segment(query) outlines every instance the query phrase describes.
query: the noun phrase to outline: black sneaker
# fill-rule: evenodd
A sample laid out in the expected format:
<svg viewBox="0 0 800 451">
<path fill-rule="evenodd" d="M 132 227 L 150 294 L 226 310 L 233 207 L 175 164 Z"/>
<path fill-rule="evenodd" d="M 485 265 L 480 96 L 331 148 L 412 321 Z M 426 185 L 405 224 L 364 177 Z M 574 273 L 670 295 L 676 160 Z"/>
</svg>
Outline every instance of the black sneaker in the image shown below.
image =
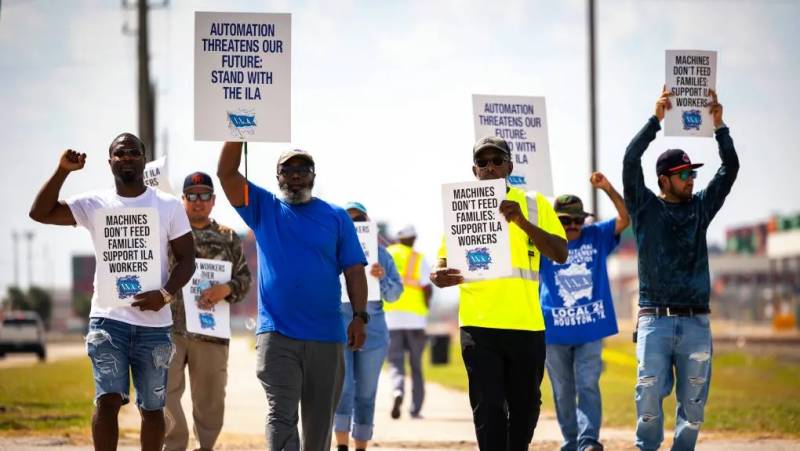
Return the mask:
<svg viewBox="0 0 800 451">
<path fill-rule="evenodd" d="M 393 406 L 391 412 L 391 418 L 395 419 L 399 418 L 401 413 L 400 409 L 402 404 L 403 398 L 402 396 L 395 396 L 394 399 Z"/>
</svg>

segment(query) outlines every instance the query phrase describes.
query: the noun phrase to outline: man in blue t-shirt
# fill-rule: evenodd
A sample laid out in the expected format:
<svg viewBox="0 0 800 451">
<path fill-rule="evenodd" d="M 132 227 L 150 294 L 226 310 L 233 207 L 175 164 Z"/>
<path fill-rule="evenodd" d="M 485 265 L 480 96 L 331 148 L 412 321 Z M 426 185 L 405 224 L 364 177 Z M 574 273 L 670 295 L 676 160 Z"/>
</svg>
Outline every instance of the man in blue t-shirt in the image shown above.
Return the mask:
<svg viewBox="0 0 800 451">
<path fill-rule="evenodd" d="M 301 449 L 311 451 L 321 451 L 330 449 L 334 411 L 339 401 L 343 379 L 343 342 L 356 351 L 361 348 L 366 338 L 365 325 L 370 319 L 366 311 L 367 299 L 366 260 L 350 217 L 345 210 L 312 196 L 315 174 L 314 160 L 306 151 L 290 150 L 280 155 L 277 165 L 277 180 L 281 193 L 280 197 L 248 181 L 238 170 L 241 158 L 242 142 L 227 142 L 223 147 L 218 167 L 218 176 L 227 198 L 254 233 L 258 247 L 259 299 L 259 321 L 257 333 L 257 375 L 265 389 L 268 405 L 266 436 L 269 449 Z M 353 310 L 353 319 L 345 333 L 340 314 L 341 288 L 339 276 L 343 272 L 347 289 Z M 297 430 L 298 404 L 302 407 L 302 446 Z"/>
<path fill-rule="evenodd" d="M 602 173 L 594 172 L 589 180 L 594 187 L 603 190 L 613 202 L 618 214 L 616 218 L 583 226 L 586 218 L 592 214 L 583 211 L 582 201 L 575 195 L 563 195 L 557 198 L 554 208 L 565 230 L 568 241 L 568 258 L 564 264 L 558 264 L 545 257 L 541 261 L 540 273 L 541 281 L 540 288 L 541 302 L 546 325 L 546 366 L 553 390 L 557 416 L 564 440 L 562 450 L 603 450 L 599 440 L 599 431 L 601 424 L 601 399 L 599 389 L 599 379 L 602 367 L 601 358 L 602 338 L 618 333 L 605 260 L 618 244 L 620 235 L 630 222 L 623 198 Z"/>
</svg>

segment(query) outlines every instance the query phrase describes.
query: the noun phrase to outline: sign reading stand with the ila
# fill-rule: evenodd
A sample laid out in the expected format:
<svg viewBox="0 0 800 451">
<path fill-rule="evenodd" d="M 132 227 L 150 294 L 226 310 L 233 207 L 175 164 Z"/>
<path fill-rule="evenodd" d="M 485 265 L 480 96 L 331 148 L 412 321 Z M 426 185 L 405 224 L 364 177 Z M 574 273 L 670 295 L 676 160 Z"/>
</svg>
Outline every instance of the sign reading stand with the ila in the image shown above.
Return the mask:
<svg viewBox="0 0 800 451">
<path fill-rule="evenodd" d="M 666 89 L 672 94 L 670 101 L 672 105 L 671 109 L 666 110 L 664 125 L 665 136 L 688 136 L 709 137 L 713 136 L 714 128 L 709 106 L 711 101 L 709 89 L 716 90 L 717 52 L 713 51 L 683 50 L 666 50 Z"/>
<path fill-rule="evenodd" d="M 290 142 L 291 75 L 291 14 L 195 12 L 195 140 L 219 141 Z"/>
<path fill-rule="evenodd" d="M 512 272 L 509 231 L 509 224 L 499 212 L 499 207 L 506 195 L 506 183 L 504 179 L 448 184 L 442 186 L 445 235 L 445 243 L 447 254 L 447 267 L 459 270 L 466 281 L 474 281 L 510 277 Z"/>
</svg>

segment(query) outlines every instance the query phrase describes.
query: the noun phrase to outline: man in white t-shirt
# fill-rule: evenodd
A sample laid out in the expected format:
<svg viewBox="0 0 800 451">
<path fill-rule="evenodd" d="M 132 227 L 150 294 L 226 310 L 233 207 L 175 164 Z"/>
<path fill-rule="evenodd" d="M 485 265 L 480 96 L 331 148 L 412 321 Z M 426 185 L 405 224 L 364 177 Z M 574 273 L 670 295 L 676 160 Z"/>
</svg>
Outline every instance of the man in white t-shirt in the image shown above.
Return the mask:
<svg viewBox="0 0 800 451">
<path fill-rule="evenodd" d="M 116 449 L 118 434 L 118 411 L 129 399 L 130 373 L 137 393 L 137 403 L 142 417 L 141 444 L 143 450 L 162 450 L 165 427 L 163 411 L 166 396 L 167 374 L 173 349 L 170 333 L 172 320 L 170 307 L 164 308 L 180 288 L 188 282 L 194 271 L 194 244 L 189 221 L 179 199 L 147 186 L 142 182 L 145 163 L 143 142 L 135 135 L 124 133 L 114 139 L 109 148 L 109 164 L 117 189 L 87 193 L 64 200 L 58 200 L 60 190 L 68 174 L 84 167 L 87 155 L 68 149 L 62 154 L 57 169 L 39 192 L 31 208 L 30 217 L 39 223 L 61 225 L 80 225 L 89 230 L 94 243 L 97 265 L 95 274 L 89 330 L 86 339 L 87 351 L 92 362 L 95 384 L 95 410 L 92 422 L 93 441 L 96 450 Z M 169 272 L 167 255 L 168 245 L 176 257 L 176 265 Z"/>
</svg>

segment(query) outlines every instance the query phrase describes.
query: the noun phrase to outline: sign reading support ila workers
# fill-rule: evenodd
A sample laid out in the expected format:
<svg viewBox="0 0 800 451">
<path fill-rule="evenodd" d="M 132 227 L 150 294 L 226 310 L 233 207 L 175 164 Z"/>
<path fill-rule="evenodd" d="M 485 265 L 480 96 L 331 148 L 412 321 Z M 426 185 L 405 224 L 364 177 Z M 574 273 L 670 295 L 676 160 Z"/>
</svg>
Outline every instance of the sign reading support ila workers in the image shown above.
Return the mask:
<svg viewBox="0 0 800 451">
<path fill-rule="evenodd" d="M 227 301 L 223 300 L 214 305 L 210 310 L 199 309 L 198 302 L 203 291 L 214 285 L 229 282 L 232 274 L 232 263 L 228 261 L 196 258 L 196 270 L 190 282 L 183 287 L 182 291 L 186 320 L 187 332 L 229 339 L 231 335 L 230 322 L 230 305 Z"/>
<path fill-rule="evenodd" d="M 545 101 L 545 97 L 497 96 L 479 95 L 473 94 L 473 106 L 476 140 L 486 136 L 496 136 L 505 139 L 511 147 L 512 151 L 513 172 L 508 178 L 511 185 L 524 191 L 535 190 L 547 196 L 553 196 L 553 185 L 550 160 Z"/>
<path fill-rule="evenodd" d="M 291 134 L 290 125 L 291 91 L 291 14 L 241 13 L 195 12 L 195 140 L 222 141 L 289 142 Z"/>
<path fill-rule="evenodd" d="M 666 89 L 674 95 L 670 99 L 673 107 L 665 112 L 665 136 L 690 136 L 709 137 L 713 136 L 714 128 L 709 106 L 711 98 L 707 90 L 716 88 L 716 73 L 717 53 L 713 51 L 681 50 L 666 50 Z"/>
<path fill-rule="evenodd" d="M 123 209 L 100 209 L 95 212 L 95 243 L 97 270 L 97 295 L 98 305 L 105 308 L 110 308 L 126 306 L 134 302 L 134 296 L 142 292 L 159 289 L 162 285 L 161 274 L 160 231 L 158 211 L 153 208 L 127 208 Z"/>
<path fill-rule="evenodd" d="M 504 179 L 469 182 L 443 185 L 442 190 L 447 266 L 459 270 L 466 281 L 493 279 L 512 276 L 509 229 L 509 224 L 499 212 L 499 207 L 506 194 L 506 183 Z"/>
<path fill-rule="evenodd" d="M 354 222 L 355 227 L 360 244 L 367 260 L 366 274 L 368 291 L 367 296 L 367 301 L 377 301 L 381 300 L 380 285 L 380 280 L 371 275 L 371 269 L 374 264 L 378 262 L 378 228 L 376 222 Z M 346 280 L 342 274 L 340 280 L 342 287 L 342 302 L 351 302 L 347 293 Z"/>
</svg>

